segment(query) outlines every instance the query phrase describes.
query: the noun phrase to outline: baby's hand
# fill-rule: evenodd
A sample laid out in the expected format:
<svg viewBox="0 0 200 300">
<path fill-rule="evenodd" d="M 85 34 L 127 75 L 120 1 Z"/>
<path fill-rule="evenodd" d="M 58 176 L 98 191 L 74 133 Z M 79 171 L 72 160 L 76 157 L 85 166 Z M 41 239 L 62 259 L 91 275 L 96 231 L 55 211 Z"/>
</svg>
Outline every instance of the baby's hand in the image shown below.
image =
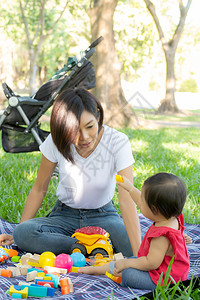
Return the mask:
<svg viewBox="0 0 200 300">
<path fill-rule="evenodd" d="M 6 234 L 1 234 L 0 237 L 0 244 L 1 246 L 6 245 L 10 245 L 14 243 L 14 240 L 12 235 Z"/>
<path fill-rule="evenodd" d="M 120 273 L 126 268 L 125 265 L 126 259 L 120 259 L 122 260 L 117 260 L 115 263 L 115 267 L 113 272 L 114 276 L 118 276 L 122 274 Z"/>
<path fill-rule="evenodd" d="M 122 187 L 129 192 L 133 187 L 133 185 L 125 176 L 115 175 L 116 180 L 118 185 Z"/>
</svg>

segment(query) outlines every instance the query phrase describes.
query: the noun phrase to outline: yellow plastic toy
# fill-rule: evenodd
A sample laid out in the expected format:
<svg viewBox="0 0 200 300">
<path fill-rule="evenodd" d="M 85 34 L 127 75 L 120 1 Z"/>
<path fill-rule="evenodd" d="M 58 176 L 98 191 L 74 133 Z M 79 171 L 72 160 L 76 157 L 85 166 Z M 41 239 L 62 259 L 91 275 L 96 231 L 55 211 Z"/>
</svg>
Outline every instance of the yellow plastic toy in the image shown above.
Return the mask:
<svg viewBox="0 0 200 300">
<path fill-rule="evenodd" d="M 71 253 L 78 252 L 82 253 L 85 257 L 86 256 L 90 255 L 95 257 L 96 258 L 103 258 L 104 256 L 108 256 L 113 255 L 113 249 L 110 238 L 109 237 L 109 233 L 104 230 L 104 229 L 97 227 L 87 226 L 89 227 L 84 227 L 80 229 L 76 230 L 72 237 L 75 237 L 78 241 L 74 244 L 73 245 L 71 249 Z"/>
<path fill-rule="evenodd" d="M 11 285 L 9 291 L 9 295 L 12 296 L 14 294 L 18 294 L 22 295 L 22 297 L 23 299 L 28 297 L 28 287 L 23 288 L 25 289 L 20 290 L 16 290 L 13 285 Z"/>
<path fill-rule="evenodd" d="M 105 275 L 109 278 L 115 282 L 119 284 L 121 283 L 121 277 L 117 277 L 113 275 L 108 272 L 107 271 Z"/>
<path fill-rule="evenodd" d="M 49 251 L 45 251 L 47 252 L 44 252 L 40 255 L 39 260 L 39 266 L 43 268 L 46 266 L 49 266 L 54 267 L 54 264 L 56 256 L 55 254 Z"/>
<path fill-rule="evenodd" d="M 121 175 L 117 175 L 116 173 L 115 178 L 117 182 L 123 182 L 123 179 Z"/>
</svg>

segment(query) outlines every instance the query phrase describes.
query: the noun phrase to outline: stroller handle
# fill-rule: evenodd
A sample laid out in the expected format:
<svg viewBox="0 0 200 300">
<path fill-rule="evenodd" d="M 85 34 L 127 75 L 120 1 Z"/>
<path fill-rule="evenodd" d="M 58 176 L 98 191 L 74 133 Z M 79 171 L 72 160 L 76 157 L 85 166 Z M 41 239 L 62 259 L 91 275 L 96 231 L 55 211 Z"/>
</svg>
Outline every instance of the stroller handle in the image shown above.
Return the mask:
<svg viewBox="0 0 200 300">
<path fill-rule="evenodd" d="M 95 47 L 104 39 L 103 36 L 101 36 L 95 40 L 89 47 L 90 49 Z"/>
</svg>

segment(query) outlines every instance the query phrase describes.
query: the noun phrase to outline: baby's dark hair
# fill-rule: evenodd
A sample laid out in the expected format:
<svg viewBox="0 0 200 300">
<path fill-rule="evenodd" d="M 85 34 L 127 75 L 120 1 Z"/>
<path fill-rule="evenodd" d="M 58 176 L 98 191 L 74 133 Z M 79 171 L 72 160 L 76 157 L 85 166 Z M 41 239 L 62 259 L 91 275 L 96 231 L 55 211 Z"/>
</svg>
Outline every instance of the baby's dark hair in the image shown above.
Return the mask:
<svg viewBox="0 0 200 300">
<path fill-rule="evenodd" d="M 144 193 L 144 197 L 146 202 L 151 210 L 155 214 L 158 209 L 160 213 L 167 219 L 168 219 L 174 216 L 178 217 L 181 213 L 185 203 L 187 194 L 187 190 L 185 184 L 182 179 L 170 173 L 161 172 L 154 175 L 145 180 L 142 188 Z"/>
</svg>

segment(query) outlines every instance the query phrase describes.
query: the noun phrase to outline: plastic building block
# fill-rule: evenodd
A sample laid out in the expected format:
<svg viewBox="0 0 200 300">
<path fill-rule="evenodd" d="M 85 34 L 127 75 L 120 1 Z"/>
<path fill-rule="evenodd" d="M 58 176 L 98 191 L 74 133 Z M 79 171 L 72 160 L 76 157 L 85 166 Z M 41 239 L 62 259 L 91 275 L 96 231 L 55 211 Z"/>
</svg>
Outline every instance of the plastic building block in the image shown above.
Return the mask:
<svg viewBox="0 0 200 300">
<path fill-rule="evenodd" d="M 33 268 L 30 267 L 32 266 L 25 265 L 22 265 L 20 268 L 21 275 L 27 275 L 28 270 Z"/>
<path fill-rule="evenodd" d="M 53 288 L 54 288 L 54 282 L 50 281 L 41 281 L 37 280 L 37 285 L 46 286 Z"/>
<path fill-rule="evenodd" d="M 45 287 L 36 285 L 21 285 L 21 288 L 27 288 L 28 290 L 28 296 L 33 297 L 47 297 L 47 289 L 49 288 Z"/>
<path fill-rule="evenodd" d="M 14 294 L 12 293 L 17 294 L 21 294 L 22 296 L 22 298 L 27 298 L 28 296 L 28 287 L 21 288 L 20 286 L 15 286 L 11 285 L 9 291 L 9 295 L 11 296 Z"/>
<path fill-rule="evenodd" d="M 4 277 L 11 277 L 12 275 L 12 274 L 11 270 L 2 269 L 0 272 L 0 275 Z"/>
<path fill-rule="evenodd" d="M 20 256 L 12 256 L 11 261 L 14 262 L 18 263 L 20 259 Z"/>
<path fill-rule="evenodd" d="M 37 276 L 37 271 L 33 271 L 28 273 L 27 272 L 26 281 L 30 282 L 28 281 L 31 281 L 35 280 L 35 279 Z"/>
<path fill-rule="evenodd" d="M 67 273 L 67 269 L 58 268 L 49 266 L 45 266 L 44 269 L 46 271 L 49 273 L 57 272 L 57 273 L 65 275 Z"/>
<path fill-rule="evenodd" d="M 61 291 L 62 295 L 67 294 L 71 293 L 70 292 L 69 286 L 69 282 L 67 278 L 62 279 L 60 281 Z"/>
<path fill-rule="evenodd" d="M 124 259 L 124 257 L 122 253 L 120 252 L 115 254 L 114 255 L 114 261 L 121 260 L 119 259 Z"/>
<path fill-rule="evenodd" d="M 123 182 L 123 179 L 121 175 L 117 175 L 116 173 L 115 178 L 117 182 Z"/>
<path fill-rule="evenodd" d="M 17 250 L 11 249 L 9 249 L 8 254 L 8 255 L 11 259 L 13 256 L 18 256 L 18 254 L 19 254 Z"/>
<path fill-rule="evenodd" d="M 13 293 L 12 296 L 12 298 L 22 299 L 22 294 L 17 293 Z"/>
<path fill-rule="evenodd" d="M 77 273 L 77 272 L 79 268 L 80 267 L 73 267 L 73 265 L 69 272 Z"/>
<path fill-rule="evenodd" d="M 48 287 L 42 286 L 40 286 L 47 289 L 47 296 L 52 297 L 54 296 L 55 292 L 55 288 Z M 35 284 L 31 284 L 31 287 L 37 287 L 39 286 Z"/>
<path fill-rule="evenodd" d="M 108 272 L 107 271 L 105 275 L 109 278 L 115 282 L 119 284 L 121 283 L 121 277 L 117 277 L 113 275 Z"/>
<path fill-rule="evenodd" d="M 10 270 L 12 272 L 12 276 L 10 277 L 16 277 L 21 275 L 21 271 L 19 267 L 7 267 L 7 270 Z"/>
</svg>

